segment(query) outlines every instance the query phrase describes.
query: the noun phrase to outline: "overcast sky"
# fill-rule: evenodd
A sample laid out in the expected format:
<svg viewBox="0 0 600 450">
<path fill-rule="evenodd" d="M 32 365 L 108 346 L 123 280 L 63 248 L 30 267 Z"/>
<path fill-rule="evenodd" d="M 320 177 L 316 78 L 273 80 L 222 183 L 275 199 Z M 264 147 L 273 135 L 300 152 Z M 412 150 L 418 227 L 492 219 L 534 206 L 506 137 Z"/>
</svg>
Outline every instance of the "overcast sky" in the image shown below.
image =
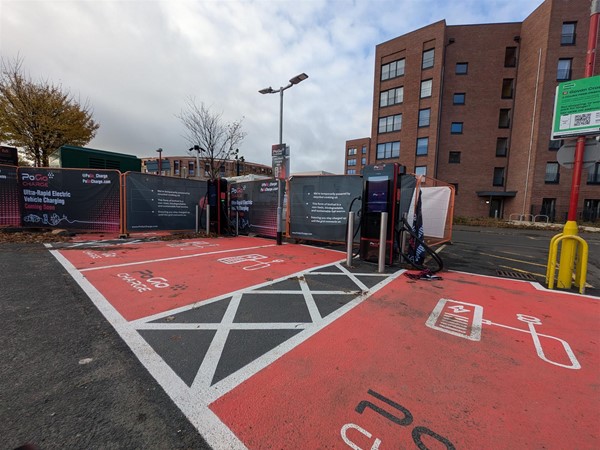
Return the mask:
<svg viewBox="0 0 600 450">
<path fill-rule="evenodd" d="M 370 135 L 375 45 L 444 18 L 448 25 L 521 21 L 541 4 L 543 0 L 354 0 L 294 0 L 290 1 L 262 0 L 0 0 L 0 55 L 5 58 L 23 57 L 25 69 L 33 79 L 47 79 L 61 84 L 83 100 L 88 99 L 100 128 L 88 147 L 145 156 L 156 156 L 155 149 L 162 147 L 164 156 L 186 155 L 190 144 L 185 138 L 185 129 L 177 117 L 190 97 L 209 106 L 227 122 L 242 119 L 246 137 L 239 150 L 246 160 L 270 165 L 270 147 L 279 140 L 279 95 L 259 95 L 258 90 L 270 86 L 277 89 L 298 73 L 306 72 L 310 78 L 284 92 L 284 140 L 291 148 L 292 172 L 320 170 L 343 174 L 345 141 Z"/>
</svg>

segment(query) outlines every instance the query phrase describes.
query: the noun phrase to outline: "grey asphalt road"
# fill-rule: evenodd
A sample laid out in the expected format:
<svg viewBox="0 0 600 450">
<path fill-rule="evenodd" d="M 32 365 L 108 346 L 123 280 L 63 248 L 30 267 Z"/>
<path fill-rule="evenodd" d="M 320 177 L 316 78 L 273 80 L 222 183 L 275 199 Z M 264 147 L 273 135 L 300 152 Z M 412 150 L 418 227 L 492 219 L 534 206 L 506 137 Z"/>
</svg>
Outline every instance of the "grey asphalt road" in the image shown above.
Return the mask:
<svg viewBox="0 0 600 450">
<path fill-rule="evenodd" d="M 28 442 L 42 449 L 198 449 L 209 448 L 196 430 L 153 379 L 93 304 L 42 244 L 0 244 L 0 395 L 0 449 L 13 449 Z"/>
<path fill-rule="evenodd" d="M 451 244 L 445 245 L 439 252 L 447 269 L 492 276 L 498 276 L 515 275 L 524 279 L 527 275 L 544 285 L 550 239 L 559 232 L 550 230 L 537 230 L 506 228 L 494 228 L 459 226 L 454 226 Z M 579 235 L 589 244 L 589 257 L 587 275 L 588 286 L 585 293 L 589 295 L 600 296 L 600 233 L 584 232 Z M 571 292 L 578 292 L 574 287 Z"/>
</svg>

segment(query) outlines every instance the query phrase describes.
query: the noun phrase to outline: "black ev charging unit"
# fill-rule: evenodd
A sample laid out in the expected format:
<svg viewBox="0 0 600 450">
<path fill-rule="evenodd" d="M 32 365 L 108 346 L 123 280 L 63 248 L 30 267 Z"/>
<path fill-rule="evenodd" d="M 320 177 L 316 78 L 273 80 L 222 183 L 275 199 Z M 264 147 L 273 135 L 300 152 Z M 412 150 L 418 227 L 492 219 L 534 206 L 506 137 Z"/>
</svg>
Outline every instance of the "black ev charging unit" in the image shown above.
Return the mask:
<svg viewBox="0 0 600 450">
<path fill-rule="evenodd" d="M 407 187 L 403 187 L 402 178 L 405 178 L 405 167 L 396 163 L 388 163 L 365 166 L 363 170 L 363 186 L 360 247 L 359 251 L 361 260 L 377 263 L 379 258 L 379 246 L 382 212 L 388 212 L 387 221 L 385 263 L 389 265 L 393 264 L 399 254 L 400 249 L 399 232 L 401 225 L 400 220 L 403 214 L 407 212 L 414 189 L 414 183 L 404 183 Z"/>
<path fill-rule="evenodd" d="M 218 179 L 214 180 L 208 180 L 207 185 L 208 206 L 210 209 L 210 231 L 219 234 L 226 234 L 228 224 L 227 205 L 227 194 L 228 196 L 227 181 L 224 179 Z"/>
</svg>

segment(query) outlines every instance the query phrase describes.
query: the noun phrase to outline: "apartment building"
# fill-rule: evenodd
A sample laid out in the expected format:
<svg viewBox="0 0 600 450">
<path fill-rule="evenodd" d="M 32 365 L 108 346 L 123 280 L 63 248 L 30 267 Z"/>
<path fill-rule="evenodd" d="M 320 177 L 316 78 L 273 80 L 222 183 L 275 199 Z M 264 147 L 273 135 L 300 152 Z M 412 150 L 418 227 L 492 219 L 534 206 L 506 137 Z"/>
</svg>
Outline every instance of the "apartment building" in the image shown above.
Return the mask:
<svg viewBox="0 0 600 450">
<path fill-rule="evenodd" d="M 559 82 L 583 78 L 590 19 L 590 2 L 586 0 L 546 0 L 522 22 L 449 26 L 442 20 L 376 46 L 372 128 L 366 163 L 398 162 L 406 166 L 407 171 L 432 177 L 453 184 L 456 190 L 455 216 L 508 218 L 523 215 L 543 215 L 554 221 L 564 221 L 568 210 L 573 171 L 560 166 L 557 161 L 557 151 L 563 142 L 550 140 L 556 86 Z M 581 219 L 594 220 L 600 218 L 600 163 L 584 171 L 579 196 L 578 211 Z M 348 152 L 366 139 L 347 141 L 345 173 L 360 172 Z M 593 74 L 600 74 L 597 62 Z"/>
</svg>

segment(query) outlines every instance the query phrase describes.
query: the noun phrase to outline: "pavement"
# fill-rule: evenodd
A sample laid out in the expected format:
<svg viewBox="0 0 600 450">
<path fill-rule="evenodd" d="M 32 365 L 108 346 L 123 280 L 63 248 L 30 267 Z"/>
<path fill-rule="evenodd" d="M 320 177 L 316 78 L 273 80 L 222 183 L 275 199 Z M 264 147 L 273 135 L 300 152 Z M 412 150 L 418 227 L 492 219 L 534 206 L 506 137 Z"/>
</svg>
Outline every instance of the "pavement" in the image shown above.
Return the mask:
<svg viewBox="0 0 600 450">
<path fill-rule="evenodd" d="M 333 249 L 292 244 L 277 247 L 272 240 L 244 237 L 165 241 L 97 239 L 49 246 L 5 244 L 0 247 L 0 273 L 4 274 L 0 300 L 0 353 L 0 448 L 12 449 L 29 442 L 41 448 L 375 448 L 598 448 L 599 442 L 600 401 L 599 305 L 597 296 L 545 290 L 535 279 L 544 270 L 550 231 L 493 229 L 455 228 L 452 243 L 440 249 L 447 268 L 438 280 L 413 280 L 396 266 L 379 275 L 375 266 L 357 261 L 347 268 L 344 254 Z M 590 244 L 589 292 L 599 287 L 597 237 L 585 236 Z M 513 278 L 516 273 L 529 274 L 534 280 Z"/>
</svg>

